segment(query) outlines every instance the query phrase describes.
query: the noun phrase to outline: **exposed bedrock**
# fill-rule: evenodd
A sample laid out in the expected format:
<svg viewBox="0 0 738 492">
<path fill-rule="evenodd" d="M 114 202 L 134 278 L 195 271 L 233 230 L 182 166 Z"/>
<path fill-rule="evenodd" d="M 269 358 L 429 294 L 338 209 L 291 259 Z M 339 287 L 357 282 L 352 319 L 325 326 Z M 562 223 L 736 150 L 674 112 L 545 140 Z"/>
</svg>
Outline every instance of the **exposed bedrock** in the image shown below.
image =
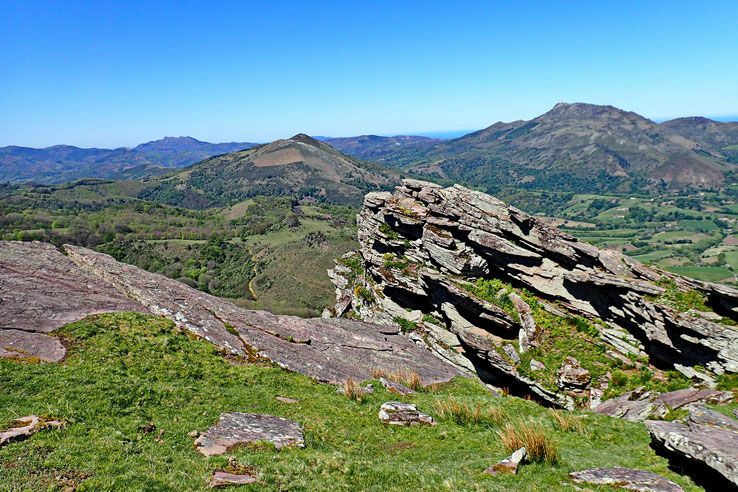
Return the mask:
<svg viewBox="0 0 738 492">
<path fill-rule="evenodd" d="M 419 325 L 413 336 L 423 338 L 438 355 L 454 362 L 462 371 L 471 369 L 457 357 L 462 353 L 475 369 L 508 378 L 508 384 L 523 384 L 550 401 L 570 407 L 575 397 L 589 397 L 590 385 L 571 385 L 563 378 L 559 387 L 538 383 L 530 371 L 522 371 L 500 348 L 512 343 L 521 355 L 545 342 L 548 334 L 539 317 L 529 305 L 533 297 L 535 308 L 554 317 L 583 318 L 592 326 L 605 358 L 624 360 L 647 358 L 651 367 L 678 371 L 697 382 L 714 386 L 716 375 L 738 372 L 738 332 L 734 326 L 738 316 L 738 291 L 725 286 L 690 280 L 646 266 L 617 252 L 596 249 L 491 196 L 456 185 L 447 188 L 415 180 L 405 180 L 394 192 L 368 193 L 358 219 L 359 251 L 345 256 L 329 273 L 337 288 L 337 304 L 327 316 L 350 316 L 391 326 L 399 317 Z M 500 281 L 506 286 L 496 295 L 474 295 L 474 285 L 480 279 Z M 607 378 L 592 378 L 599 392 L 607 389 Z M 685 310 L 683 300 L 698 301 Z"/>
<path fill-rule="evenodd" d="M 304 374 L 322 382 L 340 383 L 350 378 L 356 381 L 370 380 L 375 369 L 389 373 L 410 368 L 418 373 L 423 383 L 447 381 L 461 372 L 434 356 L 431 351 L 402 336 L 398 328 L 345 319 L 312 319 L 275 315 L 268 312 L 242 309 L 225 300 L 202 292 L 169 278 L 118 262 L 110 256 L 80 247 L 65 245 L 63 254 L 51 246 L 38 243 L 0 242 L 0 339 L 17 336 L 18 331 L 42 334 L 58 344 L 57 339 L 45 334 L 60 326 L 96 313 L 129 310 L 155 314 L 171 319 L 180 329 L 210 342 L 227 353 L 238 356 L 255 357 L 270 361 L 286 369 Z M 23 354 L 38 357 L 57 346 Z"/>
</svg>

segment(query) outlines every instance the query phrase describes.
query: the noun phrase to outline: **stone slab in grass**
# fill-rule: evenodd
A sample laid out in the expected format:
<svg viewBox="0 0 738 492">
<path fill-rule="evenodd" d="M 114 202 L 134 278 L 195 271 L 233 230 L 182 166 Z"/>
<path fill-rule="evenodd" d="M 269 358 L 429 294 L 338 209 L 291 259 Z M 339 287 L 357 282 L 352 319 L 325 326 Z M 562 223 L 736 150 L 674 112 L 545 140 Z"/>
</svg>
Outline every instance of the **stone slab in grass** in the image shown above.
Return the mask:
<svg viewBox="0 0 738 492">
<path fill-rule="evenodd" d="M 285 418 L 266 415 L 236 412 L 232 413 L 222 413 L 217 424 L 201 434 L 194 444 L 199 452 L 206 456 L 219 455 L 230 451 L 240 446 L 261 442 L 270 442 L 278 449 L 286 447 L 304 447 L 304 435 L 298 423 Z"/>
<path fill-rule="evenodd" d="M 655 473 L 642 470 L 616 467 L 614 468 L 596 468 L 573 472 L 569 474 L 570 478 L 575 482 L 580 483 L 589 483 L 599 485 L 608 485 L 641 492 L 683 492 L 683 490 L 679 485 Z"/>
<path fill-rule="evenodd" d="M 210 483 L 210 488 L 220 488 L 228 486 L 232 486 L 243 485 L 253 483 L 258 480 L 257 476 L 249 474 L 234 474 L 221 471 L 218 471 L 214 473 L 212 481 Z"/>
<path fill-rule="evenodd" d="M 14 441 L 18 441 L 23 440 L 43 429 L 50 428 L 59 428 L 64 425 L 64 421 L 55 419 L 45 418 L 34 415 L 30 415 L 12 420 L 10 428 L 0 431 L 0 447 Z"/>
<path fill-rule="evenodd" d="M 415 405 L 409 403 L 390 401 L 382 404 L 379 413 L 379 418 L 382 423 L 393 425 L 399 425 L 403 426 L 412 425 L 436 425 L 434 419 L 429 415 L 419 411 Z"/>
</svg>

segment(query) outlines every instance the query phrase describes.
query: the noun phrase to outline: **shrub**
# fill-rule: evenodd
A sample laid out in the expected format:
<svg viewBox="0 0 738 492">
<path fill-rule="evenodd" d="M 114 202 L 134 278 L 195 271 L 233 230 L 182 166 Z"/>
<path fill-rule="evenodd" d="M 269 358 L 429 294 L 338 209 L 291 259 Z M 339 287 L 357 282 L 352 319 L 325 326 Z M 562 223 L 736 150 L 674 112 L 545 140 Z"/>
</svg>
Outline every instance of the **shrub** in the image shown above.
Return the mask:
<svg viewBox="0 0 738 492">
<path fill-rule="evenodd" d="M 585 427 L 582 419 L 560 410 L 552 409 L 549 412 L 553 424 L 556 429 L 563 432 L 577 432 L 586 436 L 589 437 L 589 432 Z"/>
<path fill-rule="evenodd" d="M 617 371 L 612 374 L 612 380 L 611 380 L 614 386 L 616 386 L 620 387 L 625 386 L 628 382 L 628 376 L 620 371 Z"/>
</svg>

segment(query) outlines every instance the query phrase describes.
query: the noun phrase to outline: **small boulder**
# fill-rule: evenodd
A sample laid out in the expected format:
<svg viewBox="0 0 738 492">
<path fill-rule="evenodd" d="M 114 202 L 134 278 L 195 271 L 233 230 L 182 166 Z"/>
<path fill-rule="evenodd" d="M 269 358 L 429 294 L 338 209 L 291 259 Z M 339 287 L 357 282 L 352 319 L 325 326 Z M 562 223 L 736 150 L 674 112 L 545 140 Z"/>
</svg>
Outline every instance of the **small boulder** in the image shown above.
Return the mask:
<svg viewBox="0 0 738 492">
<path fill-rule="evenodd" d="M 533 372 L 544 370 L 546 369 L 546 366 L 541 362 L 535 359 L 531 359 L 530 364 L 530 370 Z"/>
<path fill-rule="evenodd" d="M 521 360 L 519 355 L 517 351 L 513 345 L 511 344 L 505 344 L 503 347 L 503 351 L 509 356 L 512 361 L 516 364 L 520 363 Z"/>
<path fill-rule="evenodd" d="M 291 404 L 295 404 L 299 402 L 298 400 L 286 397 L 278 396 L 274 397 L 279 401 L 285 403 Z"/>
<path fill-rule="evenodd" d="M 574 482 L 581 483 L 589 483 L 599 485 L 609 485 L 631 490 L 642 492 L 684 492 L 680 486 L 673 482 L 659 475 L 652 472 L 634 469 L 616 467 L 614 468 L 597 468 L 584 470 L 570 473 L 569 476 Z"/>
<path fill-rule="evenodd" d="M 568 355 L 561 367 L 557 372 L 557 385 L 562 388 L 573 388 L 580 389 L 584 387 L 590 382 L 591 378 L 589 371 L 581 367 L 580 362 L 575 358 Z"/>
<path fill-rule="evenodd" d="M 210 488 L 217 488 L 234 485 L 242 485 L 256 482 L 258 480 L 257 476 L 249 474 L 234 474 L 221 471 L 214 472 L 213 478 L 210 484 Z"/>
<path fill-rule="evenodd" d="M 493 465 L 486 470 L 486 473 L 493 475 L 500 474 L 516 474 L 521 461 L 526 458 L 527 454 L 526 448 L 522 447 L 514 452 L 508 457 Z"/>
<path fill-rule="evenodd" d="M 22 417 L 12 420 L 10 428 L 0 431 L 0 447 L 11 442 L 23 440 L 34 434 L 40 430 L 47 428 L 60 428 L 66 423 L 62 420 L 44 418 L 34 415 L 29 416 Z"/>
<path fill-rule="evenodd" d="M 232 413 L 222 413 L 217 424 L 201 434 L 194 443 L 198 451 L 205 456 L 219 455 L 228 452 L 237 446 L 263 441 L 270 442 L 278 449 L 285 447 L 304 447 L 304 435 L 297 422 L 285 418 L 256 414 L 234 412 Z"/>
<path fill-rule="evenodd" d="M 379 418 L 382 423 L 393 425 L 429 425 L 433 426 L 437 424 L 430 415 L 420 412 L 414 404 L 393 401 L 382 403 L 379 413 Z"/>
<path fill-rule="evenodd" d="M 385 388 L 389 391 L 398 393 L 402 395 L 416 394 L 417 392 L 399 383 L 389 380 L 385 378 L 381 377 L 380 381 Z"/>
</svg>

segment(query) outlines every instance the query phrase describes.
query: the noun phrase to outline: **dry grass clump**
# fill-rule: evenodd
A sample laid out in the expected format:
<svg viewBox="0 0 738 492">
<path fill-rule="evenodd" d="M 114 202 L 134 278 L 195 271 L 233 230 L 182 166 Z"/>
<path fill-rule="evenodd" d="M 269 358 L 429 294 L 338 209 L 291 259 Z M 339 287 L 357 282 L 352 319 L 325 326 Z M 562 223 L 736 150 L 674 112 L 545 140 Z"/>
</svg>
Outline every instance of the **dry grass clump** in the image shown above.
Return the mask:
<svg viewBox="0 0 738 492">
<path fill-rule="evenodd" d="M 482 403 L 471 404 L 464 402 L 459 402 L 455 399 L 439 400 L 434 401 L 434 410 L 439 419 L 444 420 L 452 420 L 459 424 L 472 424 L 487 423 L 491 425 L 499 425 L 504 421 L 508 419 L 507 413 L 500 407 L 494 407 L 484 410 Z"/>
<path fill-rule="evenodd" d="M 377 367 L 373 369 L 372 376 L 376 379 L 383 377 L 403 385 L 415 391 L 419 391 L 423 389 L 423 386 L 419 374 L 411 369 L 406 367 L 389 372 Z"/>
<path fill-rule="evenodd" d="M 555 464 L 558 460 L 558 450 L 556 445 L 546 433 L 545 429 L 538 424 L 526 422 L 520 422 L 516 423 L 507 423 L 504 428 L 497 432 L 507 450 L 512 453 L 522 447 L 526 448 L 528 458 L 532 461 L 543 462 L 549 464 Z"/>
<path fill-rule="evenodd" d="M 548 411 L 555 429 L 565 432 L 577 432 L 587 437 L 591 436 L 589 430 L 586 428 L 582 419 L 567 413 L 561 410 L 551 409 Z"/>
<path fill-rule="evenodd" d="M 340 392 L 350 399 L 360 401 L 364 393 L 364 392 L 358 383 L 349 378 L 350 379 L 345 380 L 340 389 Z"/>
</svg>

